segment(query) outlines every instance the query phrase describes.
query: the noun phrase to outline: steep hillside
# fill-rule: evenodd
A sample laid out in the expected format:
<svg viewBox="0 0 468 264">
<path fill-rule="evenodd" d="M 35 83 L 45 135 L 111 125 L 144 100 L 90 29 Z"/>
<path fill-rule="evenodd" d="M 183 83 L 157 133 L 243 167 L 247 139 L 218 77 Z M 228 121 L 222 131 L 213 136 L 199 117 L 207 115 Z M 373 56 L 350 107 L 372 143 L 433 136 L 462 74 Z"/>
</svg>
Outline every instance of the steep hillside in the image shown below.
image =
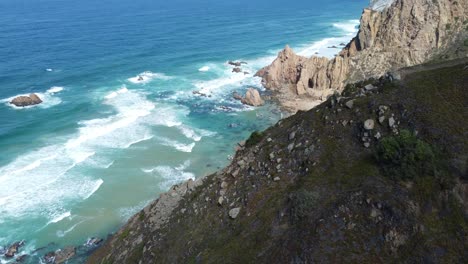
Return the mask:
<svg viewBox="0 0 468 264">
<path fill-rule="evenodd" d="M 468 221 L 467 133 L 468 123 L 468 60 L 454 63 L 403 70 L 401 82 L 388 77 L 347 86 L 341 96 L 335 95 L 319 106 L 307 112 L 299 112 L 263 132 L 254 132 L 237 153 L 231 165 L 216 174 L 175 186 L 135 216 L 88 259 L 88 263 L 282 263 L 347 262 L 367 263 L 386 262 L 429 262 L 466 263 L 468 259 L 467 241 Z"/>
<path fill-rule="evenodd" d="M 297 55 L 288 47 L 279 53 L 278 58 L 270 65 L 260 70 L 256 75 L 263 78 L 263 83 L 266 88 L 274 91 L 280 103 L 293 112 L 305 109 L 289 107 L 290 100 L 324 100 L 335 91 L 341 91 L 346 84 L 382 76 L 390 71 L 431 61 L 468 57 L 468 1 L 440 0 L 396 0 L 392 1 L 375 1 L 370 8 L 364 9 L 360 21 L 360 28 L 356 36 L 332 59 L 315 56 L 308 58 Z"/>
</svg>

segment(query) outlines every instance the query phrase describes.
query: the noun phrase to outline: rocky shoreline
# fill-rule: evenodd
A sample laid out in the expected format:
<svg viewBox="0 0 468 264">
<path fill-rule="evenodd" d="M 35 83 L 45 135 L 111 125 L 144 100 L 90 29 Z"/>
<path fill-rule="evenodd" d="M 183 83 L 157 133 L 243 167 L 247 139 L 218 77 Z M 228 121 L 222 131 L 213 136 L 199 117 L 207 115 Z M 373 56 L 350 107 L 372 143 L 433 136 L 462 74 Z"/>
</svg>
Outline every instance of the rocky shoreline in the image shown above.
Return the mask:
<svg viewBox="0 0 468 264">
<path fill-rule="evenodd" d="M 410 0 L 406 1 L 396 0 L 386 2 L 387 8 L 375 10 L 371 8 L 364 9 L 360 21 L 360 28 L 356 36 L 332 59 L 314 56 L 309 58 L 297 55 L 288 45 L 279 54 L 273 63 L 257 72 L 256 76 L 261 77 L 264 87 L 273 91 L 281 106 L 293 113 L 310 109 L 336 92 L 341 92 L 348 83 L 353 83 L 371 78 L 377 78 L 398 69 L 433 61 L 453 59 L 468 56 L 463 48 L 454 48 L 463 46 L 468 34 L 465 26 L 468 14 L 468 5 L 467 1 L 455 2 L 448 0 Z"/>
</svg>

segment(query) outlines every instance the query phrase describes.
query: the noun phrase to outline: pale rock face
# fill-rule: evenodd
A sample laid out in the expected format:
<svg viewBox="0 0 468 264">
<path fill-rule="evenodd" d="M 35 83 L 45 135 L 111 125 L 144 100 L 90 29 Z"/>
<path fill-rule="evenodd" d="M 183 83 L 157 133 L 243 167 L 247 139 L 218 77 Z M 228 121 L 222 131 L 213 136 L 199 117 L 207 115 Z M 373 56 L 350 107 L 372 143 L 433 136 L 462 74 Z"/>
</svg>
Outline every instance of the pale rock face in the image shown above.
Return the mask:
<svg viewBox="0 0 468 264">
<path fill-rule="evenodd" d="M 241 102 L 248 105 L 253 106 L 260 106 L 264 104 L 264 102 L 260 95 L 260 94 L 257 90 L 253 88 L 249 88 L 247 92 L 246 93 L 245 97 L 241 99 Z"/>
<path fill-rule="evenodd" d="M 315 56 L 308 58 L 296 55 L 288 46 L 280 52 L 276 60 L 270 65 L 260 70 L 256 75 L 262 77 L 265 88 L 276 91 L 281 103 L 286 104 L 287 100 L 295 100 L 299 98 L 310 98 L 310 100 L 324 99 L 335 91 L 341 91 L 347 83 L 351 83 L 374 77 L 379 77 L 390 71 L 427 62 L 460 42 L 468 38 L 468 31 L 464 24 L 468 19 L 468 1 L 432 0 L 379 0 L 371 2 L 371 8 L 364 9 L 361 18 L 359 32 L 335 58 L 331 59 Z M 452 57 L 468 56 L 468 54 L 457 54 Z"/>
</svg>

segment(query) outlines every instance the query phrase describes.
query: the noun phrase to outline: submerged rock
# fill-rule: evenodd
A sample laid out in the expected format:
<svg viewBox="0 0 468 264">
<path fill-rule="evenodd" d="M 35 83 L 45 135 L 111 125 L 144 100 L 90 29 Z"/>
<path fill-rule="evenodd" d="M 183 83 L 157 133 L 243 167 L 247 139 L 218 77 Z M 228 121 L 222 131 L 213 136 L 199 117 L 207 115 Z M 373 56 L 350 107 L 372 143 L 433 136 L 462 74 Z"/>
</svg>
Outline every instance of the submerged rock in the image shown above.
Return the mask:
<svg viewBox="0 0 468 264">
<path fill-rule="evenodd" d="M 36 94 L 33 93 L 28 96 L 19 96 L 14 98 L 10 103 L 11 104 L 16 105 L 14 106 L 22 107 L 39 104 L 43 102 Z"/>
</svg>

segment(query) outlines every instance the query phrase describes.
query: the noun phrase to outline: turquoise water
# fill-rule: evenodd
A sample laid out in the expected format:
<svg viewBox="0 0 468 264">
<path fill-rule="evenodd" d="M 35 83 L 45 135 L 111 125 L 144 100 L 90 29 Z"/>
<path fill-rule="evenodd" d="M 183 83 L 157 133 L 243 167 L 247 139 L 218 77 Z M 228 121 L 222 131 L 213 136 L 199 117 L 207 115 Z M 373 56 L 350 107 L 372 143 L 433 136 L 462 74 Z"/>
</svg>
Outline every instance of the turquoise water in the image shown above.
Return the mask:
<svg viewBox="0 0 468 264">
<path fill-rule="evenodd" d="M 264 129 L 277 121 L 282 115 L 272 104 L 257 108 L 247 107 L 232 99 L 232 91 L 243 93 L 250 87 L 261 89 L 260 80 L 252 76 L 257 70 L 271 62 L 280 49 L 289 44 L 302 55 L 309 56 L 317 52 L 325 56 L 332 56 L 339 50 L 326 47 L 348 41 L 355 31 L 361 11 L 368 1 L 320 0 L 298 1 L 232 1 L 208 0 L 198 1 L 178 0 L 169 2 L 136 0 L 130 1 L 1 0 L 0 5 L 0 156 L 0 247 L 22 239 L 27 242 L 22 253 L 30 253 L 36 248 L 47 246 L 52 249 L 72 244 L 82 244 L 91 236 L 103 237 L 114 231 L 132 215 L 175 183 L 213 172 L 227 164 L 237 142 L 246 138 L 252 131 Z M 25 108 L 15 108 L 7 103 L 13 96 L 35 92 L 45 101 L 41 105 Z M 227 60 L 240 60 L 249 63 L 241 67 L 249 74 L 234 74 Z M 193 94 L 196 89 L 210 96 L 204 97 Z"/>
</svg>

